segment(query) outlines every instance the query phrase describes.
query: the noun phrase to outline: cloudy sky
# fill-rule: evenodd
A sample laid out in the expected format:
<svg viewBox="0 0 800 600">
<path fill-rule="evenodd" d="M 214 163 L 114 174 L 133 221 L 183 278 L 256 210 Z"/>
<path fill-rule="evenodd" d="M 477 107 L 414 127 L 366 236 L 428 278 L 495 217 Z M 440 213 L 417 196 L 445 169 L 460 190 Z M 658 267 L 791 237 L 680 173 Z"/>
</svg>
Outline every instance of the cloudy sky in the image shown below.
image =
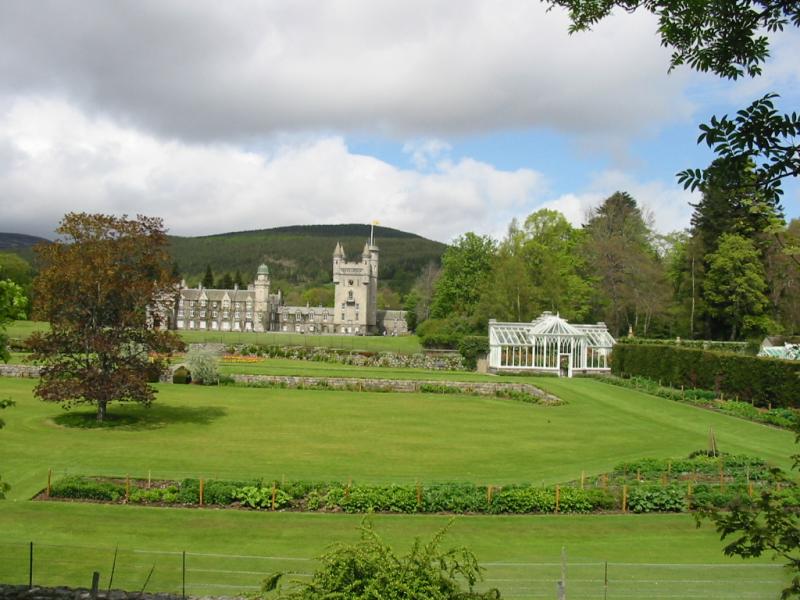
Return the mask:
<svg viewBox="0 0 800 600">
<path fill-rule="evenodd" d="M 710 153 L 695 144 L 698 122 L 739 108 L 767 90 L 781 91 L 780 108 L 793 111 L 800 103 L 800 35 L 794 30 L 776 36 L 763 78 L 730 83 L 682 69 L 667 74 L 669 51 L 660 47 L 653 17 L 619 13 L 590 32 L 569 36 L 566 16 L 533 0 L 311 0 L 271 1 L 83 0 L 79 2 L 12 0 L 0 3 L 0 230 L 48 236 L 67 210 L 159 215 L 173 234 L 196 235 L 297 224 L 364 222 L 373 220 L 445 242 L 468 230 L 500 236 L 513 216 L 522 218 L 541 207 L 557 208 L 578 225 L 588 209 L 616 190 L 627 190 L 653 213 L 656 227 L 664 232 L 687 227 L 692 197 L 675 184 L 675 172 L 708 164 Z M 800 215 L 800 190 L 792 183 L 784 200 L 788 216 Z"/>
</svg>

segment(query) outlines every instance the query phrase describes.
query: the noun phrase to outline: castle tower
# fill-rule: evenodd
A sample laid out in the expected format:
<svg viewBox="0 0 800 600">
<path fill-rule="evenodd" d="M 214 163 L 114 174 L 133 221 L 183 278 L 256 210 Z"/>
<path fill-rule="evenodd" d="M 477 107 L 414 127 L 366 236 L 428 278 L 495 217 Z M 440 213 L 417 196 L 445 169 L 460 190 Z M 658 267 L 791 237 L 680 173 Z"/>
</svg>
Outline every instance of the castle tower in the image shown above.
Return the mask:
<svg viewBox="0 0 800 600">
<path fill-rule="evenodd" d="M 368 241 L 358 261 L 348 262 L 341 244 L 337 243 L 333 256 L 333 280 L 335 285 L 334 330 L 338 333 L 363 335 L 376 332 L 377 250 Z"/>
<path fill-rule="evenodd" d="M 270 285 L 269 270 L 266 264 L 262 263 L 257 270 L 256 279 L 254 283 L 254 294 L 255 298 L 254 305 L 254 312 L 253 327 L 255 332 L 262 332 L 269 328 L 269 295 Z"/>
</svg>

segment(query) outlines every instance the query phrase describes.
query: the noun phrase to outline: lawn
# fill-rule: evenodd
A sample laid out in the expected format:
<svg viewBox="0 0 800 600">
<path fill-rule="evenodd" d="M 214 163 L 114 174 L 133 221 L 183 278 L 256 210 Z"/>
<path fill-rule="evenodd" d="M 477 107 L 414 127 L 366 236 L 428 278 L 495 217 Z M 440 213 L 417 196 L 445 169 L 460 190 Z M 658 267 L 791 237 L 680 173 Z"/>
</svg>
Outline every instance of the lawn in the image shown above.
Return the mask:
<svg viewBox="0 0 800 600">
<path fill-rule="evenodd" d="M 0 396 L 15 399 L 18 406 L 3 412 L 7 427 L 0 436 L 3 476 L 14 485 L 13 498 L 24 499 L 43 486 L 48 468 L 64 473 L 146 476 L 150 470 L 154 477 L 266 477 L 374 482 L 432 482 L 454 480 L 497 485 L 514 482 L 553 483 L 606 471 L 622 460 L 644 457 L 680 457 L 706 445 L 709 427 L 713 428 L 720 446 L 725 452 L 755 454 L 786 467 L 794 444 L 791 433 L 589 380 L 534 379 L 538 384 L 568 401 L 565 406 L 543 407 L 506 399 L 452 395 L 370 393 L 305 390 L 160 385 L 158 399 L 150 409 L 113 404 L 110 415 L 141 418 L 133 423 L 95 431 L 58 426 L 58 421 L 73 416 L 59 407 L 32 398 L 32 380 L 1 378 Z"/>
<path fill-rule="evenodd" d="M 532 379 L 524 376 L 499 376 L 463 371 L 436 371 L 417 368 L 370 367 L 301 360 L 274 358 L 263 358 L 255 362 L 227 361 L 223 359 L 220 364 L 220 372 L 226 374 L 276 375 L 297 376 L 387 379 L 410 380 L 431 380 L 473 382 L 495 382 L 502 381 L 518 383 L 535 382 L 543 378 Z"/>
<path fill-rule="evenodd" d="M 307 573 L 314 565 L 307 561 L 333 541 L 353 539 L 361 517 L 341 514 L 258 513 L 230 510 L 200 510 L 35 502 L 27 500 L 46 483 L 48 467 L 57 475 L 75 473 L 176 478 L 195 476 L 221 478 L 276 477 L 377 482 L 428 482 L 454 480 L 496 484 L 516 482 L 553 483 L 608 470 L 622 460 L 644 457 L 679 457 L 706 445 L 710 426 L 725 452 L 756 454 L 787 468 L 794 447 L 791 433 L 585 379 L 536 378 L 535 383 L 568 401 L 564 406 L 544 407 L 509 400 L 451 395 L 401 394 L 161 385 L 156 403 L 150 409 L 113 405 L 111 414 L 136 419 L 109 429 L 76 429 L 57 424 L 71 413 L 32 398 L 33 381 L 0 377 L 0 398 L 12 397 L 18 405 L 2 412 L 8 426 L 0 433 L 0 474 L 13 486 L 7 501 L 0 503 L 0 580 L 26 580 L 29 541 L 36 543 L 37 580 L 50 583 L 88 583 L 95 568 L 107 577 L 115 545 L 122 547 L 117 584 L 139 589 L 153 564 L 152 589 L 175 589 L 180 581 L 180 554 L 163 554 L 188 550 L 190 593 L 229 593 L 256 585 L 265 572 L 281 569 Z M 450 538 L 453 543 L 466 543 L 489 565 L 488 577 L 511 598 L 553 597 L 561 546 L 567 548 L 572 597 L 602 596 L 603 560 L 611 561 L 609 597 L 773 598 L 784 574 L 770 563 L 761 566 L 724 559 L 714 533 L 707 527 L 697 530 L 690 515 L 564 515 L 560 516 L 458 517 Z M 448 522 L 447 516 L 374 516 L 374 520 L 390 542 L 403 545 L 416 535 L 428 535 Z"/>
<path fill-rule="evenodd" d="M 405 336 L 358 336 L 336 335 L 309 335 L 289 333 L 271 332 L 265 333 L 239 332 L 180 331 L 180 336 L 185 342 L 190 343 L 258 344 L 263 345 L 325 347 L 376 352 L 385 351 L 403 353 L 414 353 L 421 352 L 422 348 L 417 337 L 413 335 Z M 45 330 L 49 327 L 46 322 L 26 321 L 13 321 L 7 328 L 8 336 L 13 339 L 26 339 L 32 332 Z"/>
<path fill-rule="evenodd" d="M 0 581 L 28 582 L 29 541 L 34 541 L 34 582 L 43 584 L 90 583 L 92 570 L 101 572 L 101 586 L 106 587 L 115 547 L 119 546 L 114 586 L 140 590 L 151 568 L 155 566 L 148 589 L 181 591 L 181 551 L 187 550 L 187 592 L 191 594 L 227 594 L 253 590 L 269 572 L 281 571 L 304 575 L 314 569 L 313 559 L 335 541 L 355 541 L 361 516 L 343 515 L 171 509 L 62 503 L 11 502 L 0 511 Z M 781 568 L 767 560 L 745 561 L 724 558 L 713 530 L 707 526 L 697 529 L 691 515 L 612 515 L 590 516 L 558 516 L 488 517 L 468 516 L 455 519 L 444 546 L 465 545 L 473 550 L 486 568 L 487 584 L 500 588 L 504 598 L 554 598 L 562 547 L 566 551 L 568 589 L 572 598 L 603 597 L 604 561 L 609 561 L 608 598 L 776 598 L 785 578 Z M 426 539 L 449 522 L 449 517 L 376 515 L 371 518 L 380 535 L 399 550 L 406 550 L 415 535 Z"/>
</svg>

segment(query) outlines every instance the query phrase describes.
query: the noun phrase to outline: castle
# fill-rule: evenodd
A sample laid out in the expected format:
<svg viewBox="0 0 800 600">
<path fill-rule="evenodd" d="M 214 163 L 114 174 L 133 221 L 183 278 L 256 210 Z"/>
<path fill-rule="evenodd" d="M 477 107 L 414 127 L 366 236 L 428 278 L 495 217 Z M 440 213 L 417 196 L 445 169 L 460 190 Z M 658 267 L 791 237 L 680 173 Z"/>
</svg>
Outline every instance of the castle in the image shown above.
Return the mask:
<svg viewBox="0 0 800 600">
<path fill-rule="evenodd" d="M 404 310 L 377 310 L 379 250 L 372 237 L 365 244 L 360 260 L 348 262 L 343 247 L 338 242 L 333 253 L 333 281 L 335 285 L 334 307 L 284 306 L 281 292 L 271 293 L 268 265 L 262 264 L 258 267 L 255 281 L 244 290 L 237 287 L 231 290 L 188 288 L 183 283 L 172 321 L 179 330 L 282 332 L 314 334 L 376 335 L 402 335 L 408 333 Z"/>
</svg>

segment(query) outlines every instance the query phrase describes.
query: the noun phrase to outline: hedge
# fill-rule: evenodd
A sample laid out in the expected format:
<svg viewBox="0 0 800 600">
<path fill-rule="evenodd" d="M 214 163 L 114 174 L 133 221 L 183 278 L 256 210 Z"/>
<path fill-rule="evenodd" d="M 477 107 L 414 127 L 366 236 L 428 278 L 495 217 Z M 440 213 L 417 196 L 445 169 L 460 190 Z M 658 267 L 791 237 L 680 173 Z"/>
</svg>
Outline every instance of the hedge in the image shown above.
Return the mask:
<svg viewBox="0 0 800 600">
<path fill-rule="evenodd" d="M 712 390 L 731 399 L 738 399 L 762 407 L 800 408 L 800 362 L 748 356 L 736 354 L 660 345 L 617 344 L 614 348 L 611 359 L 611 370 L 613 374 L 624 377 L 642 376 L 673 387 L 685 387 Z"/>
</svg>

